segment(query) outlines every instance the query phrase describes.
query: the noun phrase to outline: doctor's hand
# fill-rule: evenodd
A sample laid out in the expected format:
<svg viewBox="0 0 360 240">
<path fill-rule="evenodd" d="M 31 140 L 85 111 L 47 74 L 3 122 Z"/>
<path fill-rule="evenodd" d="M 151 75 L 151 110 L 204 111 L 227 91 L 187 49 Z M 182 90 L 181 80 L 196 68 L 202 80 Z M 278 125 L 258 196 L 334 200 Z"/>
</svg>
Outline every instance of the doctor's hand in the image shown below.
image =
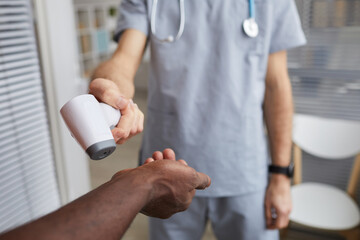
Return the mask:
<svg viewBox="0 0 360 240">
<path fill-rule="evenodd" d="M 272 174 L 270 180 L 269 184 L 266 191 L 265 204 L 266 225 L 268 229 L 281 229 L 287 227 L 289 222 L 289 217 L 292 207 L 291 195 L 290 188 L 290 179 L 284 175 L 280 174 Z"/>
<path fill-rule="evenodd" d="M 108 104 L 115 108 L 120 110 L 121 114 L 121 118 L 118 124 L 112 131 L 114 139 L 117 144 L 121 144 L 123 143 L 133 136 L 134 136 L 143 131 L 144 119 L 144 115 L 137 105 L 130 99 L 125 98 L 122 94 L 118 87 L 113 81 L 101 78 L 98 78 L 93 80 L 90 84 L 89 89 L 89 93 L 93 95 L 100 101 Z"/>
</svg>

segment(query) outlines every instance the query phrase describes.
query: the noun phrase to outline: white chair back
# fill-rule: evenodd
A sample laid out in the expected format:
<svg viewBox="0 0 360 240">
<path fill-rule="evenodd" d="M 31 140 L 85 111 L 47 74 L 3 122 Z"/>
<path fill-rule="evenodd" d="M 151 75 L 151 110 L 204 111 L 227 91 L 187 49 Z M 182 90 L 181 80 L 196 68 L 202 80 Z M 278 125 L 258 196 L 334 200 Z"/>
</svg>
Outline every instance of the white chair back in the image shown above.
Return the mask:
<svg viewBox="0 0 360 240">
<path fill-rule="evenodd" d="M 352 157 L 360 153 L 360 122 L 343 120 L 322 118 L 308 115 L 296 114 L 294 117 L 293 139 L 294 143 L 300 147 L 301 149 L 310 154 L 321 158 L 334 160 Z"/>
</svg>

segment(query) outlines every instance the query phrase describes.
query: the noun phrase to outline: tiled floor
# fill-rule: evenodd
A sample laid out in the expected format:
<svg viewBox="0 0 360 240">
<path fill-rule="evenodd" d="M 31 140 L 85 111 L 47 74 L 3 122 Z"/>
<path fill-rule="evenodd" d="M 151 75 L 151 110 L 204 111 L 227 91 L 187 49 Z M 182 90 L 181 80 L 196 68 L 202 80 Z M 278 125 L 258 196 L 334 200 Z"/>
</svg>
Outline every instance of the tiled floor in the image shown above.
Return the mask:
<svg viewBox="0 0 360 240">
<path fill-rule="evenodd" d="M 141 142 L 141 135 L 135 137 L 122 146 L 118 146 L 116 151 L 109 157 L 101 161 L 90 161 L 90 170 L 92 186 L 94 188 L 109 180 L 116 171 L 128 168 L 133 168 L 137 166 L 138 158 L 138 152 Z M 282 239 L 285 240 L 317 240 L 334 239 L 332 240 L 346 239 L 332 233 L 328 233 L 305 230 L 300 227 L 292 227 Z M 148 230 L 147 217 L 139 213 L 123 238 L 125 240 L 143 240 L 148 239 Z M 134 100 L 144 112 L 146 116 L 146 92 L 138 90 Z M 212 233 L 211 229 L 208 225 L 202 240 L 214 240 L 216 239 Z"/>
</svg>

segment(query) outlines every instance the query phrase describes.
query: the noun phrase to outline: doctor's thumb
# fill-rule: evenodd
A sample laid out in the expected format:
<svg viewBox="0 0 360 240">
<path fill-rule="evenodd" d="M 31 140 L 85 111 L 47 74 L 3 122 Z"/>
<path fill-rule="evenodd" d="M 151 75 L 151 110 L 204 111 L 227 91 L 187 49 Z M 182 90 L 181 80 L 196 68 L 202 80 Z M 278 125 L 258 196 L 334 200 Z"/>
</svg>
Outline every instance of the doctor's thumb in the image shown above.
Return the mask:
<svg viewBox="0 0 360 240">
<path fill-rule="evenodd" d="M 107 79 L 99 78 L 97 78 L 92 81 L 89 86 L 89 93 L 93 95 L 97 98 L 99 102 L 103 102 L 117 109 L 121 110 L 127 107 L 129 103 L 129 100 L 124 97 L 120 92 L 117 85 L 112 81 Z"/>
</svg>

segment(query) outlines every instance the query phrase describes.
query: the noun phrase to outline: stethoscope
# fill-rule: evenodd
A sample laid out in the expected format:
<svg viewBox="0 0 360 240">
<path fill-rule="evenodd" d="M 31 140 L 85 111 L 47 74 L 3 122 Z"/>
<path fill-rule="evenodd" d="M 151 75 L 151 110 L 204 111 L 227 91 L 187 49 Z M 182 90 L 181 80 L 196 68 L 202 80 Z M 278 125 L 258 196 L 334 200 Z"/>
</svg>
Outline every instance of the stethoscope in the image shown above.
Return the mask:
<svg viewBox="0 0 360 240">
<path fill-rule="evenodd" d="M 248 37 L 254 38 L 258 36 L 259 32 L 258 24 L 256 22 L 255 17 L 255 13 L 254 0 L 249 0 L 249 18 L 245 19 L 243 23 L 243 29 L 245 33 Z"/>
<path fill-rule="evenodd" d="M 153 3 L 151 11 L 151 22 L 150 24 L 152 35 L 154 38 L 161 42 L 168 43 L 172 43 L 180 39 L 183 33 L 185 24 L 185 13 L 184 0 L 179 0 L 180 16 L 180 22 L 178 32 L 175 38 L 174 37 L 173 35 L 170 35 L 166 38 L 162 39 L 157 37 L 156 34 L 156 14 L 158 2 L 158 0 L 154 0 Z"/>
<path fill-rule="evenodd" d="M 184 0 L 179 0 L 180 15 L 180 19 L 178 32 L 175 39 L 173 35 L 169 35 L 167 38 L 160 38 L 156 36 L 156 14 L 158 2 L 158 0 L 154 0 L 152 5 L 151 14 L 150 25 L 152 36 L 159 41 L 165 43 L 171 43 L 175 42 L 180 39 L 184 31 L 185 21 L 185 11 Z M 256 22 L 255 17 L 255 13 L 254 0 L 248 0 L 249 2 L 249 18 L 245 19 L 242 26 L 245 33 L 248 37 L 254 38 L 258 36 L 259 32 L 258 24 Z"/>
</svg>

